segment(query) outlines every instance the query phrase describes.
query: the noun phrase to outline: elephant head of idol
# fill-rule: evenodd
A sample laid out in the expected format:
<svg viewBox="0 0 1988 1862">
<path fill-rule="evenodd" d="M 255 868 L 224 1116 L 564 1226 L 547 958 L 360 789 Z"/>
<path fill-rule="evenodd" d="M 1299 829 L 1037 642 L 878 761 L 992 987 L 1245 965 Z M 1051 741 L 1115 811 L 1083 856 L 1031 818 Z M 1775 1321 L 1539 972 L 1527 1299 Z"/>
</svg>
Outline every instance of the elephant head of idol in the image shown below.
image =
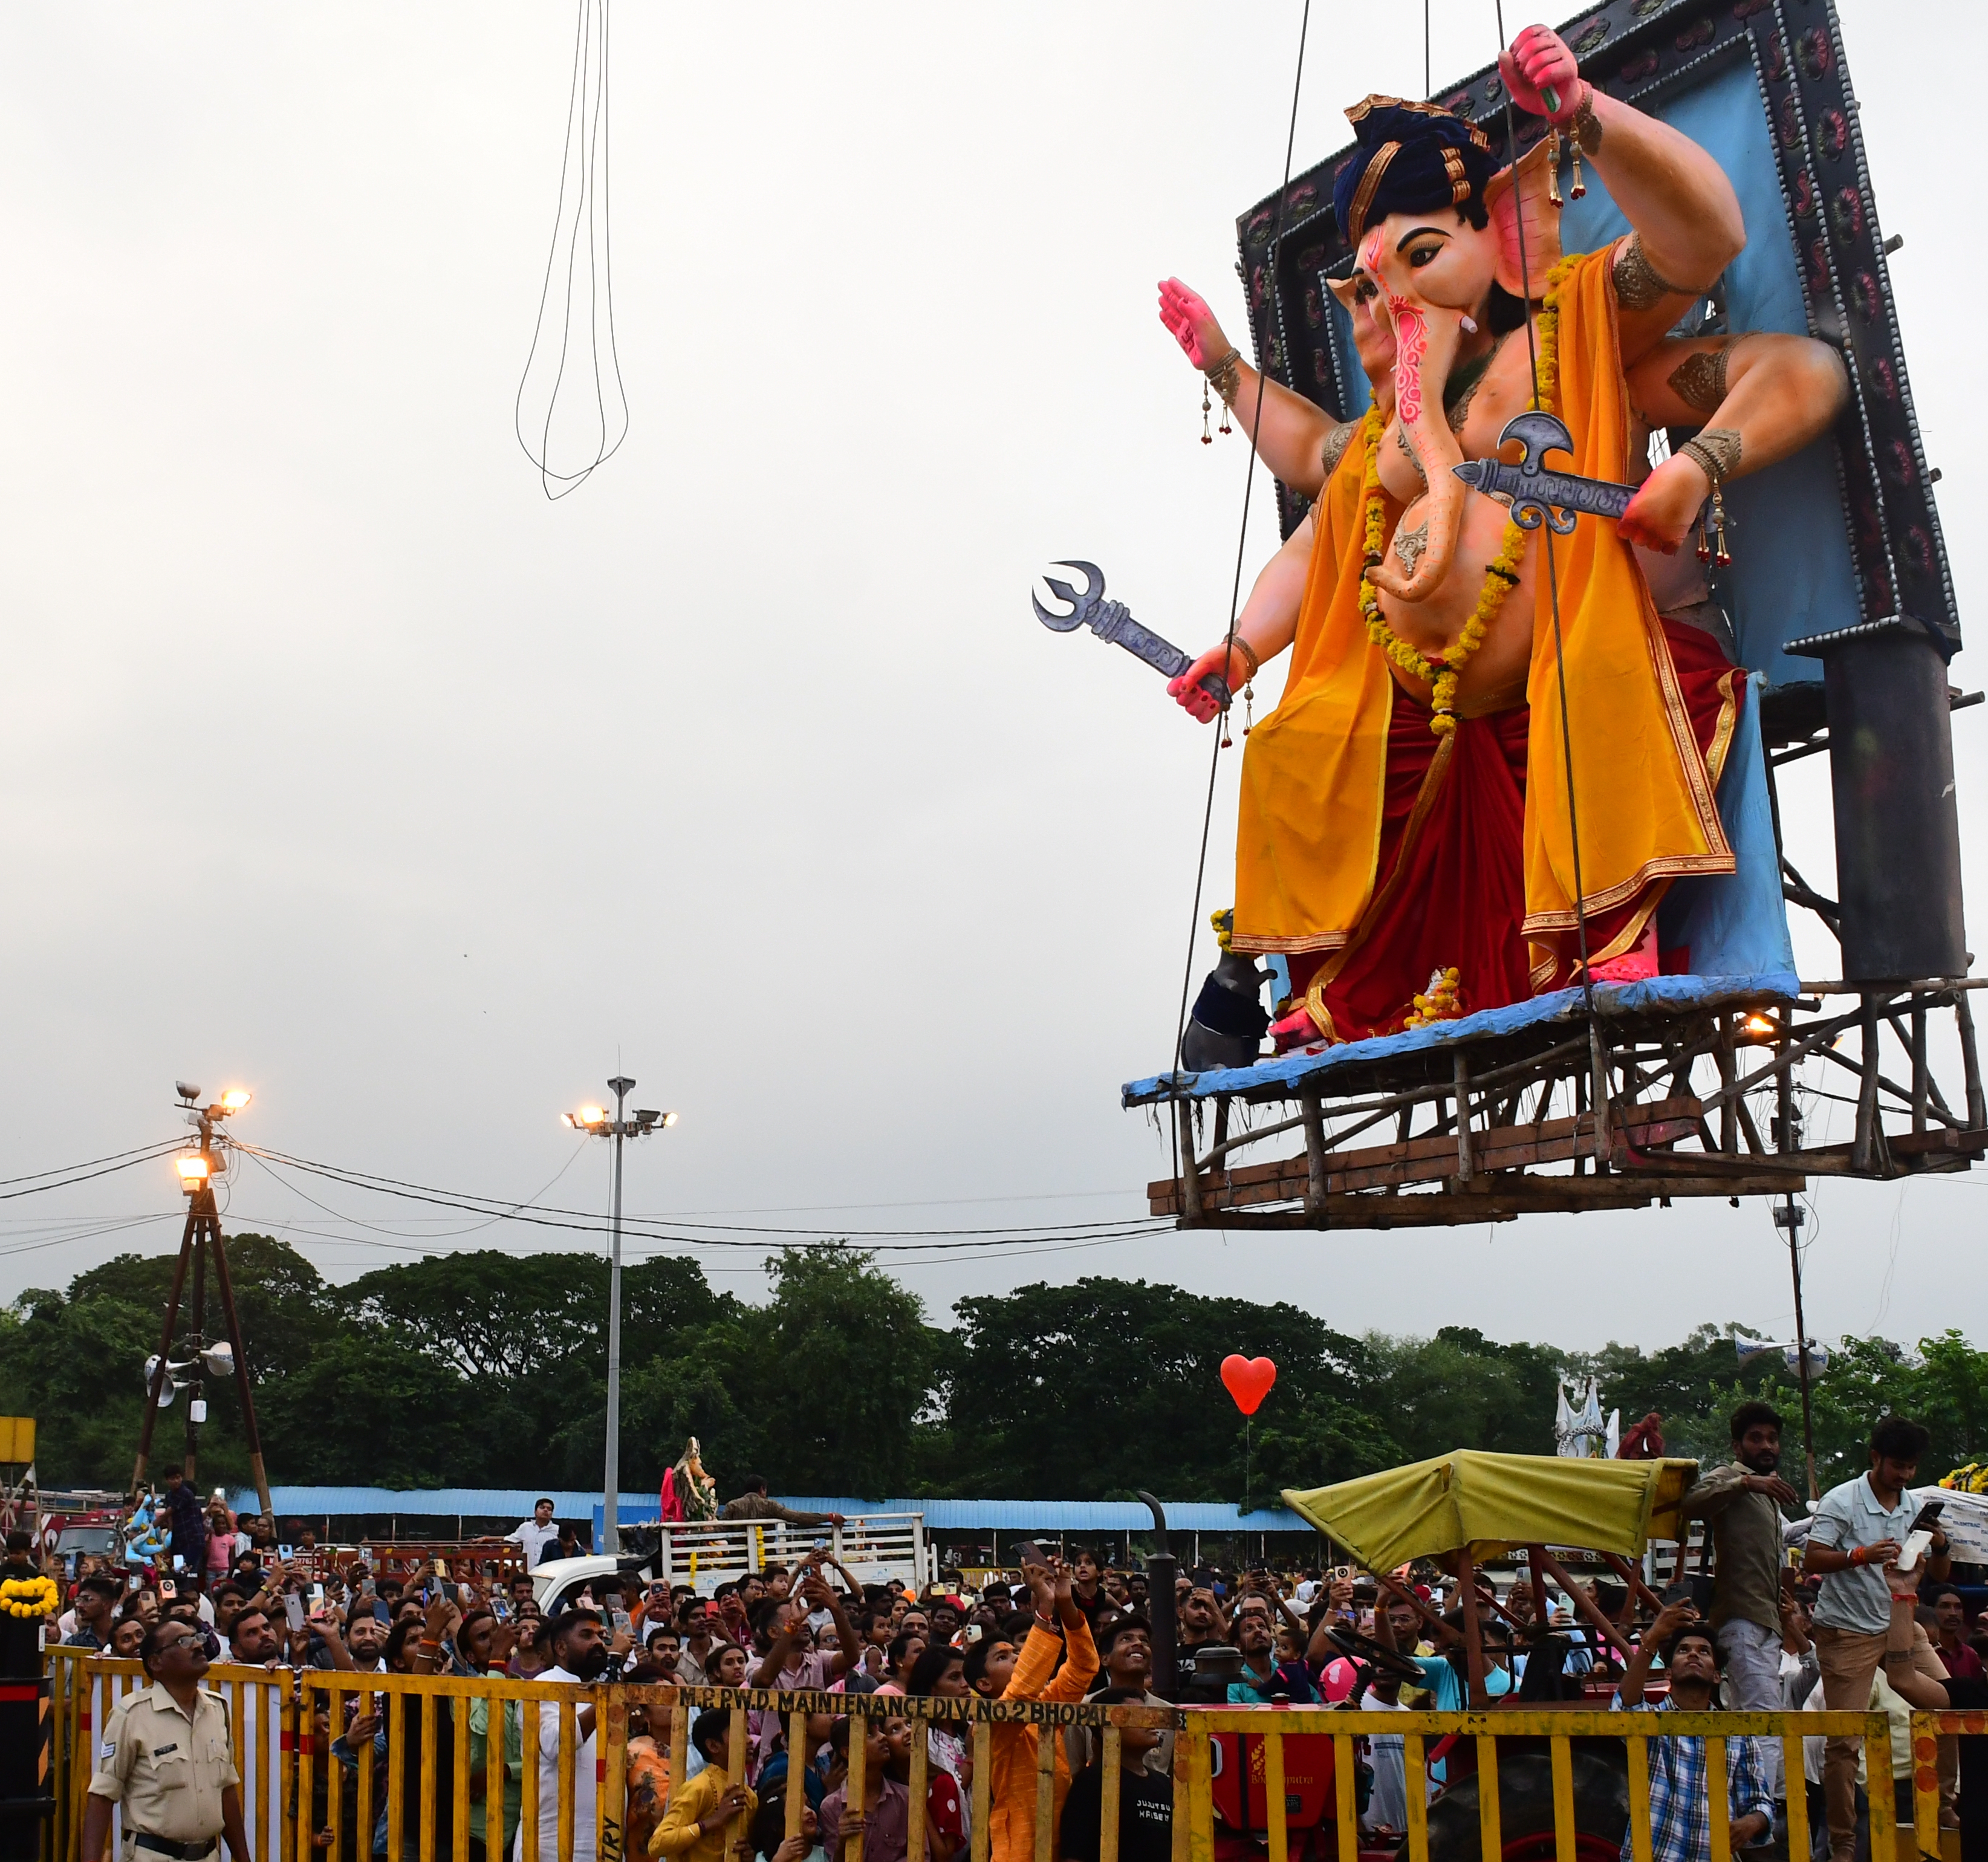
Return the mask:
<svg viewBox="0 0 1988 1862">
<path fill-rule="evenodd" d="M 1469 491 L 1452 472 L 1463 455 L 1444 411 L 1443 391 L 1463 343 L 1498 327 L 1514 328 L 1560 252 L 1550 182 L 1558 149 L 1541 143 L 1513 170 L 1499 170 L 1481 130 L 1436 106 L 1371 96 L 1349 112 L 1360 144 L 1337 179 L 1334 204 L 1354 255 L 1354 275 L 1340 297 L 1359 327 L 1361 308 L 1391 333 L 1394 417 L 1418 465 L 1427 488 L 1401 520 L 1425 535 L 1412 569 L 1388 559 L 1369 568 L 1370 580 L 1388 593 L 1410 603 L 1428 600 L 1449 574 Z"/>
</svg>

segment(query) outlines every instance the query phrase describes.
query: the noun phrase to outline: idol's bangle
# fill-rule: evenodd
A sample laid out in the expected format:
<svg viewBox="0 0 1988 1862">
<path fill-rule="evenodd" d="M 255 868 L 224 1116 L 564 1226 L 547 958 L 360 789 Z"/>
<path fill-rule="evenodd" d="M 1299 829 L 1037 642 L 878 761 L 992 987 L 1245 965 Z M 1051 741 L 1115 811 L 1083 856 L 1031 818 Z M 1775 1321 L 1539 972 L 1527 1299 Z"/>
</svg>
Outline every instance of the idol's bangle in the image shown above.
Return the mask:
<svg viewBox="0 0 1988 1862">
<path fill-rule="evenodd" d="M 1685 442 L 1679 451 L 1699 465 L 1714 488 L 1719 487 L 1721 478 L 1717 461 L 1710 449 L 1704 446 L 1697 438 Z M 1862 1563 L 1855 1557 L 1861 1547 L 1854 1549 L 1851 1556 L 1854 1562 Z"/>
<path fill-rule="evenodd" d="M 1226 405 L 1232 407 L 1241 387 L 1240 369 L 1242 365 L 1239 351 L 1232 346 L 1221 360 L 1204 370 L 1208 381 Z"/>
<path fill-rule="evenodd" d="M 1581 101 L 1564 127 L 1574 137 L 1581 148 L 1591 157 L 1598 150 L 1602 138 L 1601 126 L 1594 111 L 1594 86 L 1586 80 L 1582 80 L 1584 87 Z"/>
<path fill-rule="evenodd" d="M 1227 644 L 1231 653 L 1240 652 L 1245 662 L 1245 682 L 1253 679 L 1259 671 L 1261 662 L 1259 656 L 1244 637 L 1238 633 L 1229 637 Z"/>
</svg>

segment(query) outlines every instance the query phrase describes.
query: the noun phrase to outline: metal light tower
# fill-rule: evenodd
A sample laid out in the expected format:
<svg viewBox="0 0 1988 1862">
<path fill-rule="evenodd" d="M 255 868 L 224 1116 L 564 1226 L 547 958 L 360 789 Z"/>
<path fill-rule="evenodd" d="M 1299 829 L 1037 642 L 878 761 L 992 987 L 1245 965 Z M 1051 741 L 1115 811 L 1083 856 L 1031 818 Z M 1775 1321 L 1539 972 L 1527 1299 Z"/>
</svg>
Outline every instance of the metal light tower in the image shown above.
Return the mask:
<svg viewBox="0 0 1988 1862">
<path fill-rule="evenodd" d="M 631 1118 L 624 1115 L 625 1097 L 637 1083 L 632 1078 L 617 1075 L 607 1083 L 616 1098 L 612 1117 L 601 1107 L 587 1106 L 562 1116 L 570 1127 L 611 1139 L 611 1245 L 603 1530 L 604 1547 L 618 1554 L 618 1482 L 620 1405 L 623 1147 L 624 1141 L 671 1127 L 677 1121 L 677 1113 L 637 1110 Z"/>
<path fill-rule="evenodd" d="M 236 1386 L 253 1481 L 264 1516 L 273 1514 L 251 1392 L 248 1368 L 236 1310 L 212 1183 L 227 1170 L 222 1122 L 249 1104 L 252 1094 L 238 1088 L 201 1108 L 200 1087 L 178 1082 L 177 1090 L 186 1121 L 199 1132 L 198 1147 L 174 1158 L 182 1189 L 189 1198 L 188 1217 L 164 1314 L 160 1351 L 145 1368 L 147 1397 L 132 1480 L 134 1497 L 143 1491 L 155 1421 L 161 1408 L 171 1407 L 180 1387 L 190 1389 L 183 1464 L 186 1480 L 196 1481 L 197 1426 L 206 1418 L 202 1373 L 219 1378 L 232 1374 Z M 228 1338 L 210 1343 L 205 1334 L 205 1264 L 211 1252 Z M 182 1364 L 171 1360 L 189 1265 L 194 1275 L 189 1337 L 194 1355 Z"/>
</svg>

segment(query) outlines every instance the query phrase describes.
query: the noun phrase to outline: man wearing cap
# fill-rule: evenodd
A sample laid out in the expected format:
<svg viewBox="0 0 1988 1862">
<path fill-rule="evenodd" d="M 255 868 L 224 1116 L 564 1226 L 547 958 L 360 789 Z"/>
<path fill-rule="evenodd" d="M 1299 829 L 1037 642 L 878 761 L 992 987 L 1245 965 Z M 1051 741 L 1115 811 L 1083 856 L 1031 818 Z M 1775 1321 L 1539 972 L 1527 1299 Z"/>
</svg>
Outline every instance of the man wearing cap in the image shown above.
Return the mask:
<svg viewBox="0 0 1988 1862">
<path fill-rule="evenodd" d="M 113 1712 L 104 1731 L 89 1791 L 81 1843 L 82 1862 L 106 1862 L 113 1805 L 122 1806 L 123 1834 L 117 1862 L 197 1862 L 216 1855 L 223 1834 L 235 1862 L 250 1862 L 251 1851 L 242 1817 L 239 1775 L 233 1759 L 228 1718 L 221 1695 L 199 1686 L 209 1664 L 197 1627 L 166 1617 L 147 1631 L 139 1656 L 152 1685 L 128 1696 Z"/>
</svg>

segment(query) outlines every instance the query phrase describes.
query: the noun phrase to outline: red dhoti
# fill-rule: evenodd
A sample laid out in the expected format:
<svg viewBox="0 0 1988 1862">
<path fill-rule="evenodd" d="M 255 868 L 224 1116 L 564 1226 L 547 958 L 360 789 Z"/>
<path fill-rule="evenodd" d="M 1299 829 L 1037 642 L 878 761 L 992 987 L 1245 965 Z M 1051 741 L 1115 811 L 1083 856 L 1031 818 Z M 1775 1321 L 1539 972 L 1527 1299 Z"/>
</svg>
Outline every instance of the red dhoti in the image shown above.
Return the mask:
<svg viewBox="0 0 1988 1862">
<path fill-rule="evenodd" d="M 1526 706 L 1459 721 L 1446 738 L 1431 732 L 1429 707 L 1398 688 L 1391 712 L 1375 890 L 1351 938 L 1337 950 L 1295 952 L 1290 956 L 1293 999 L 1301 1000 L 1322 976 L 1317 1000 L 1332 1018 L 1327 1036 L 1344 1041 L 1399 1032 L 1436 971 L 1458 972 L 1457 1013 L 1524 1001 L 1535 992 L 1525 921 L 1523 843 L 1530 709 Z M 1659 617 L 1695 738 L 1713 784 L 1717 784 L 1745 681 L 1708 633 L 1689 623 Z M 1593 959 L 1637 941 L 1669 882 L 1657 878 L 1628 901 L 1587 917 L 1587 947 Z M 1608 771 L 1576 769 L 1575 813 L 1608 806 Z M 1564 786 L 1565 769 L 1557 762 L 1540 778 Z M 1572 978 L 1566 968 L 1545 985 L 1560 987 Z"/>
</svg>

